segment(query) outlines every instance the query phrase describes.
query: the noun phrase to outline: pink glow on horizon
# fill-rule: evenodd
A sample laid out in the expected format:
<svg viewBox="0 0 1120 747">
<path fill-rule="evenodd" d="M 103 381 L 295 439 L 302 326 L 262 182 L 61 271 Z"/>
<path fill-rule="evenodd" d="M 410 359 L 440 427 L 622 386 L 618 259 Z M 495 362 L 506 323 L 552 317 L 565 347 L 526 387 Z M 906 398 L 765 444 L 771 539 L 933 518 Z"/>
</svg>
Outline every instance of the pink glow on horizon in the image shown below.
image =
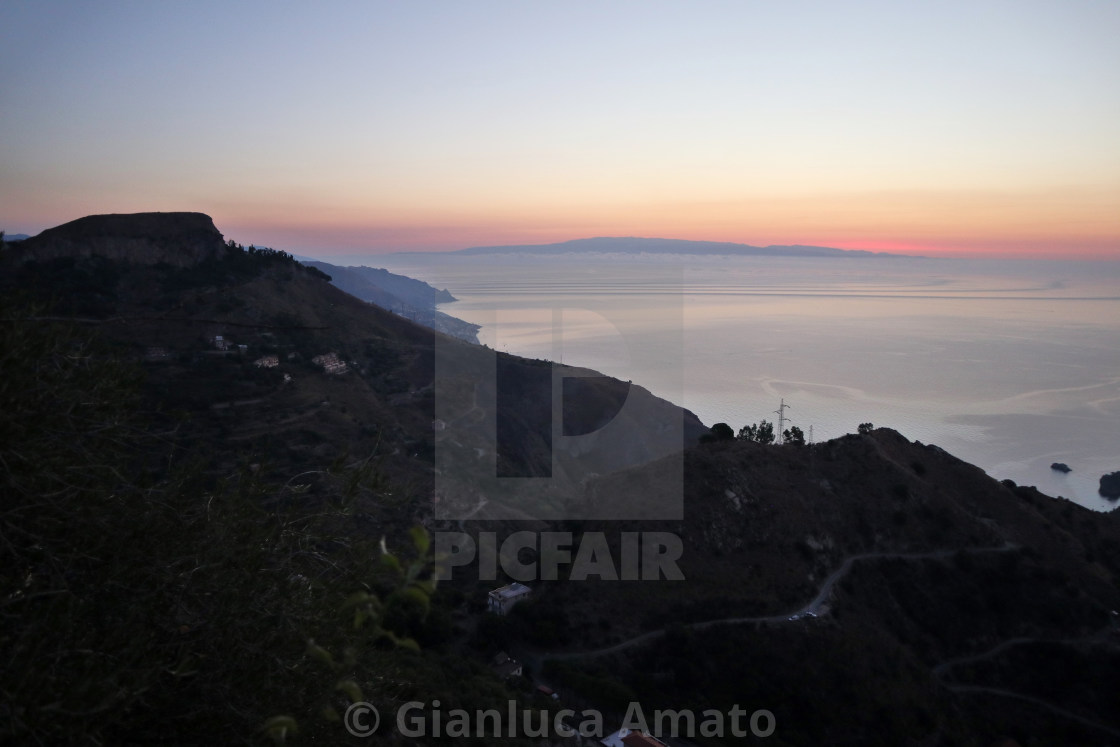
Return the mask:
<svg viewBox="0 0 1120 747">
<path fill-rule="evenodd" d="M 756 246 L 781 245 L 806 245 L 929 257 L 1020 258 L 1078 260 L 1120 260 L 1120 242 L 1104 238 L 1095 240 L 1083 238 L 1066 241 L 1044 238 L 992 238 L 911 241 L 876 238 L 860 239 L 797 234 L 786 237 L 772 230 L 758 236 L 727 232 L 634 230 L 627 226 L 614 229 L 594 224 L 582 230 L 565 227 L 529 229 L 522 227 L 467 225 L 405 226 L 295 226 L 277 227 L 258 222 L 222 221 L 215 217 L 218 227 L 226 236 L 242 243 L 254 243 L 308 256 L 366 256 L 399 252 L 446 252 L 477 246 L 528 245 L 557 243 L 577 239 L 608 236 L 626 236 L 738 243 Z"/>
</svg>

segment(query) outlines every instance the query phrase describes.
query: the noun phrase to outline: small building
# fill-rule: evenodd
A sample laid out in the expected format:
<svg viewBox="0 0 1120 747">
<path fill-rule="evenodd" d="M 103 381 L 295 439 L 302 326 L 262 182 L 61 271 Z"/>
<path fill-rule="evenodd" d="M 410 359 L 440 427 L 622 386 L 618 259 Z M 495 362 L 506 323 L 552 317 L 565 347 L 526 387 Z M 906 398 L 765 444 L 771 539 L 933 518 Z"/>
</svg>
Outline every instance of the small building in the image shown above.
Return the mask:
<svg viewBox="0 0 1120 747">
<path fill-rule="evenodd" d="M 488 597 L 488 611 L 501 615 L 507 614 L 512 607 L 529 596 L 532 589 L 515 581 L 508 585 L 489 592 Z"/>
<path fill-rule="evenodd" d="M 313 363 L 322 367 L 327 374 L 332 375 L 340 375 L 346 373 L 348 369 L 346 363 L 340 359 L 335 351 L 311 358 Z"/>
<path fill-rule="evenodd" d="M 279 364 L 279 359 L 277 355 L 266 355 L 254 361 L 254 365 L 259 368 L 276 368 Z"/>
<path fill-rule="evenodd" d="M 222 335 L 213 336 L 210 341 L 215 348 L 222 351 L 226 351 L 230 350 L 233 344 Z"/>
<path fill-rule="evenodd" d="M 523 675 L 523 665 L 518 661 L 509 657 L 506 652 L 501 652 L 496 655 L 492 661 L 491 666 L 498 676 L 504 679 Z"/>
</svg>

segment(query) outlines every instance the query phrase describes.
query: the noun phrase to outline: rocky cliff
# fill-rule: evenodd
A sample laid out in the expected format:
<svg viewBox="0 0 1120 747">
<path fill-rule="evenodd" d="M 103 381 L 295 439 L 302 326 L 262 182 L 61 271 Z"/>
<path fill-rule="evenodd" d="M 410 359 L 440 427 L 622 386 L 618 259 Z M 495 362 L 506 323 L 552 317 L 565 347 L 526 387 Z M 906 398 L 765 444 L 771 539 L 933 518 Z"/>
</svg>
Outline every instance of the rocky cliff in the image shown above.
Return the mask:
<svg viewBox="0 0 1120 747">
<path fill-rule="evenodd" d="M 18 263 L 49 260 L 64 257 L 102 256 L 109 259 L 143 265 L 167 264 L 179 267 L 189 267 L 220 254 L 224 247 L 223 237 L 208 215 L 190 212 L 149 213 L 96 215 L 84 217 L 44 231 L 38 235 L 27 239 L 11 250 L 13 259 Z"/>
</svg>

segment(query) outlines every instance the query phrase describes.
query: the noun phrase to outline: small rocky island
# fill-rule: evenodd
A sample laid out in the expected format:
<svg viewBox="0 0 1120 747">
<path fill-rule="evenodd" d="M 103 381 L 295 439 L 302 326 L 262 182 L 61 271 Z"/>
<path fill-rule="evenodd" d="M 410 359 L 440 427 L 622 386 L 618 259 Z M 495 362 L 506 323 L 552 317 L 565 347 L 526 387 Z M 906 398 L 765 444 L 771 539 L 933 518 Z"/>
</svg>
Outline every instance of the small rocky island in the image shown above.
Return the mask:
<svg viewBox="0 0 1120 747">
<path fill-rule="evenodd" d="M 1066 463 L 1056 462 L 1049 465 L 1052 470 L 1064 473 L 1068 473 L 1072 471 L 1072 470 Z"/>
<path fill-rule="evenodd" d="M 1100 480 L 1098 492 L 1102 496 L 1111 500 L 1120 499 L 1120 471 L 1116 471 L 1102 476 Z"/>
</svg>

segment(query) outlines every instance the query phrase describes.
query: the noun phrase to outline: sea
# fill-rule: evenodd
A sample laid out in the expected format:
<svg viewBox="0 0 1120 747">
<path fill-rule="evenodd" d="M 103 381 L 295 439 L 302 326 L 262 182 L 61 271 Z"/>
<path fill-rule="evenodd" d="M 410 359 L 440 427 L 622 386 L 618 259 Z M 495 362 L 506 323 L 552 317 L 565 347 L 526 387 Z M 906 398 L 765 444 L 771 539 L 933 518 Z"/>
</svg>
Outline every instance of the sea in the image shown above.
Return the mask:
<svg viewBox="0 0 1120 747">
<path fill-rule="evenodd" d="M 1117 507 L 1097 493 L 1101 474 L 1120 470 L 1120 262 L 952 259 L 878 256 L 808 257 L 689 256 L 648 254 L 468 255 L 442 253 L 382 255 L 366 261 L 449 290 L 457 299 L 440 310 L 481 326 L 480 341 L 496 350 L 590 368 L 637 384 L 694 412 L 706 425 L 724 421 L 734 429 L 764 420 L 798 426 L 815 443 L 855 432 L 862 422 L 893 428 L 911 440 L 936 445 L 999 479 L 1008 479 L 1101 511 Z M 1056 461 L 1070 466 L 1069 474 L 1051 469 Z"/>
</svg>

